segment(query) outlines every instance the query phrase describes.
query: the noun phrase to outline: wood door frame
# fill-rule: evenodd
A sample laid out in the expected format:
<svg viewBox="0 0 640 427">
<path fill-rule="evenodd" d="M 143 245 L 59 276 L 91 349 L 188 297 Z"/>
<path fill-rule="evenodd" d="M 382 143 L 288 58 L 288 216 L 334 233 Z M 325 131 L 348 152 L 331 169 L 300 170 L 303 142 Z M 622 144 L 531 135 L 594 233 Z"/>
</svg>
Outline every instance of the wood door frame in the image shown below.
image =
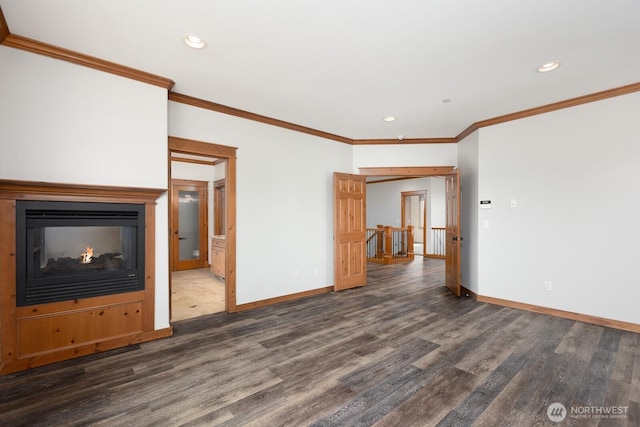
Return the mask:
<svg viewBox="0 0 640 427">
<path fill-rule="evenodd" d="M 179 268 L 179 248 L 176 248 L 175 240 L 170 247 L 170 253 L 171 259 L 170 268 L 170 272 L 192 268 L 206 268 L 208 265 L 208 210 L 208 182 L 204 181 L 177 179 L 170 179 L 170 187 L 171 221 L 170 226 L 173 234 L 170 233 L 173 239 L 178 227 L 175 222 L 178 218 L 175 213 L 180 211 L 177 198 L 177 192 L 181 190 L 178 187 L 192 188 L 201 193 L 202 197 L 200 201 L 199 218 L 201 220 L 198 245 L 200 255 L 198 259 L 181 261 L 191 265 L 187 268 L 183 266 Z"/>
<path fill-rule="evenodd" d="M 422 211 L 422 215 L 423 227 L 422 231 L 423 237 L 422 241 L 423 245 L 423 251 L 422 256 L 426 258 L 427 236 L 426 230 L 427 228 L 427 190 L 417 190 L 415 191 L 405 191 L 401 192 L 401 227 L 404 228 L 406 227 L 405 218 L 405 208 L 406 198 L 409 197 L 422 196 L 424 199 L 424 205 Z"/>
<path fill-rule="evenodd" d="M 425 166 L 421 167 L 363 167 L 359 168 L 360 174 L 367 176 L 391 176 L 412 177 L 416 178 L 434 176 L 456 176 L 458 179 L 458 186 L 460 186 L 460 174 L 458 168 L 455 166 Z M 459 255 L 458 276 L 461 280 L 461 255 Z M 457 214 L 461 215 L 461 211 L 459 209 Z M 459 225 L 461 231 L 461 221 Z M 461 287 L 462 283 L 459 283 L 459 287 Z M 460 198 L 457 202 L 461 203 Z"/>
<path fill-rule="evenodd" d="M 222 159 L 226 160 L 225 175 L 225 193 L 226 197 L 225 210 L 226 221 L 225 226 L 226 255 L 225 278 L 225 310 L 230 313 L 237 311 L 236 290 L 236 159 L 237 148 L 233 147 L 169 136 L 168 141 L 168 180 L 170 186 L 171 176 L 171 153 L 177 153 L 207 157 L 214 159 Z M 171 274 L 169 274 L 169 304 L 171 312 Z M 168 236 L 170 246 L 172 243 L 172 237 Z M 169 202 L 169 216 L 172 210 Z M 170 215 L 169 221 L 173 220 Z"/>
</svg>

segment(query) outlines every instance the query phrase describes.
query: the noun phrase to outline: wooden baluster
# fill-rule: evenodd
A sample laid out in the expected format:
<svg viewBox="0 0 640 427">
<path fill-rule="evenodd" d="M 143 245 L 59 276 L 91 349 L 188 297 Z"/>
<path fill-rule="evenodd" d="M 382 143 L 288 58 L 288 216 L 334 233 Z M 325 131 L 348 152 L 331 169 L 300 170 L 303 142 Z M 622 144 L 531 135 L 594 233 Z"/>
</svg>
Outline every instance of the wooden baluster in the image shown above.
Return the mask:
<svg viewBox="0 0 640 427">
<path fill-rule="evenodd" d="M 380 259 L 384 259 L 384 225 L 382 225 L 378 224 L 377 226 L 378 230 L 376 231 L 377 235 L 377 249 L 376 258 Z"/>
</svg>

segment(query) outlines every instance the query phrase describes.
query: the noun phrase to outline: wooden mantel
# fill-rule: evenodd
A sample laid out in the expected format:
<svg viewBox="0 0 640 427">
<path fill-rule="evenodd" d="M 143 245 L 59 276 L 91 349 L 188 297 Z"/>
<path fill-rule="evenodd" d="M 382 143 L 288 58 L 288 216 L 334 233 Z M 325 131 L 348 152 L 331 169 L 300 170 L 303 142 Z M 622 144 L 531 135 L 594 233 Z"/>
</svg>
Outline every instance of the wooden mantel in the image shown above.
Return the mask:
<svg viewBox="0 0 640 427">
<path fill-rule="evenodd" d="M 157 198 L 167 190 L 161 189 L 97 186 L 20 181 L 0 180 L 0 375 L 68 359 L 164 337 L 172 335 L 171 328 L 154 331 L 155 283 L 155 207 Z M 145 204 L 145 289 L 140 291 L 66 301 L 17 307 L 16 302 L 16 200 L 60 201 Z"/>
</svg>

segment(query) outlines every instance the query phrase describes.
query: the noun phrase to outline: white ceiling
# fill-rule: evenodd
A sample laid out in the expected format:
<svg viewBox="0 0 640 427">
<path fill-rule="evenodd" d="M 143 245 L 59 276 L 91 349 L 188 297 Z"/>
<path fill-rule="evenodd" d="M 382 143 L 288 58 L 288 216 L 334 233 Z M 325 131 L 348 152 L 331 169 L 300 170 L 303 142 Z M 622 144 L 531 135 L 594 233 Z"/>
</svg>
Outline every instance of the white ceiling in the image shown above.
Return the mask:
<svg viewBox="0 0 640 427">
<path fill-rule="evenodd" d="M 173 91 L 353 139 L 454 137 L 475 122 L 640 81 L 640 0 L 629 0 L 185 0 L 0 0 L 11 33 L 122 64 L 175 80 Z M 181 42 L 185 33 L 198 33 L 209 45 L 205 50 L 189 49 Z M 536 72 L 537 66 L 553 60 L 562 61 L 559 70 L 544 74 Z M 391 114 L 398 119 L 388 124 L 381 119 Z"/>
</svg>

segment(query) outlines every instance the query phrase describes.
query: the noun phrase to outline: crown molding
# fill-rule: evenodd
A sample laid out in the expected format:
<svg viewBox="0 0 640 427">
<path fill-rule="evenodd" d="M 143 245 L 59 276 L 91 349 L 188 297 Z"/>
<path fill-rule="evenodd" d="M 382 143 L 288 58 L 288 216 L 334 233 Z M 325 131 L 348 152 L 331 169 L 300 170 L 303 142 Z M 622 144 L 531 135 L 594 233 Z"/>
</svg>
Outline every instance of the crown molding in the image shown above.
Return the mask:
<svg viewBox="0 0 640 427">
<path fill-rule="evenodd" d="M 348 144 L 350 144 L 354 141 L 348 138 L 292 123 L 231 107 L 194 97 L 174 92 L 169 92 L 169 100 L 172 101 L 234 116 L 262 123 L 279 127 L 304 133 Z"/>
<path fill-rule="evenodd" d="M 5 18 L 2 10 L 0 6 L 0 44 L 2 44 L 6 38 L 10 35 L 10 32 Z"/>
<path fill-rule="evenodd" d="M 569 99 L 537 107 L 484 120 L 480 121 L 474 123 L 454 138 L 457 143 L 475 131 L 483 127 L 490 126 L 520 119 L 576 106 L 636 92 L 640 91 L 640 82 L 631 84 L 590 94 Z"/>
<path fill-rule="evenodd" d="M 169 100 L 243 118 L 292 130 L 352 145 L 392 145 L 425 144 L 457 143 L 465 138 L 480 128 L 494 125 L 585 104 L 640 91 L 640 82 L 631 84 L 545 105 L 476 122 L 472 124 L 455 137 L 427 138 L 386 139 L 352 139 L 264 116 L 194 97 L 173 92 L 169 92 Z"/>
<path fill-rule="evenodd" d="M 456 143 L 458 139 L 445 137 L 446 138 L 416 138 L 394 139 L 360 139 L 352 140 L 352 145 L 372 145 L 393 144 L 397 145 L 416 144 L 429 144 L 452 143 Z"/>
<path fill-rule="evenodd" d="M 175 83 L 170 79 L 142 71 L 98 58 L 31 39 L 17 35 L 9 34 L 2 40 L 2 45 L 66 61 L 90 68 L 160 87 L 169 90 Z"/>
<path fill-rule="evenodd" d="M 401 176 L 414 178 L 418 177 L 444 175 L 455 173 L 456 167 L 454 166 L 431 166 L 427 167 L 360 167 L 358 172 L 362 175 L 373 176 L 392 176 L 396 177 Z"/>
</svg>

